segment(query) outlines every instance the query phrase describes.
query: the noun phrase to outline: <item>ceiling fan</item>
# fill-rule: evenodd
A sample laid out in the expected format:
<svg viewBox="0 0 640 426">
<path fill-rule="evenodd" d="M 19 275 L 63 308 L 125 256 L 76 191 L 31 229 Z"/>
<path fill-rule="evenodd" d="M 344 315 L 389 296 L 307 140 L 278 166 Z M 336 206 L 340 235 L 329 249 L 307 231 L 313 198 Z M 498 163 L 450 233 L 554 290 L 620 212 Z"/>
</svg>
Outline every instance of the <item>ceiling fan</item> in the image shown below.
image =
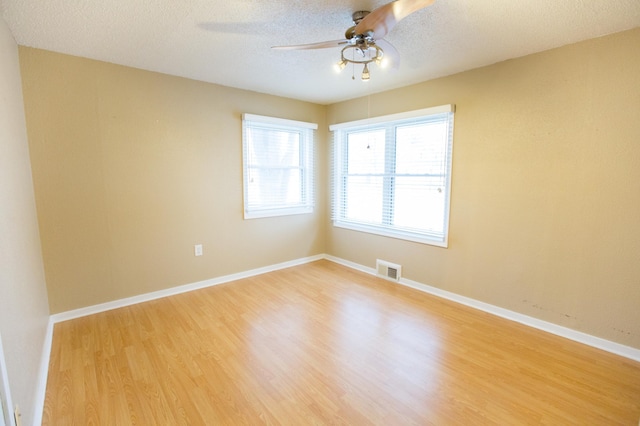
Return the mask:
<svg viewBox="0 0 640 426">
<path fill-rule="evenodd" d="M 352 17 L 354 25 L 346 30 L 344 39 L 307 44 L 283 46 L 274 46 L 273 49 L 292 50 L 320 49 L 343 46 L 340 61 L 334 66 L 338 72 L 344 69 L 348 63 L 363 65 L 362 80 L 367 82 L 370 78 L 369 64 L 373 62 L 383 66 L 387 63 L 397 68 L 399 64 L 399 52 L 389 43 L 383 39 L 398 22 L 413 13 L 434 3 L 436 0 L 396 0 L 371 11 L 358 11 L 353 13 Z"/>
</svg>

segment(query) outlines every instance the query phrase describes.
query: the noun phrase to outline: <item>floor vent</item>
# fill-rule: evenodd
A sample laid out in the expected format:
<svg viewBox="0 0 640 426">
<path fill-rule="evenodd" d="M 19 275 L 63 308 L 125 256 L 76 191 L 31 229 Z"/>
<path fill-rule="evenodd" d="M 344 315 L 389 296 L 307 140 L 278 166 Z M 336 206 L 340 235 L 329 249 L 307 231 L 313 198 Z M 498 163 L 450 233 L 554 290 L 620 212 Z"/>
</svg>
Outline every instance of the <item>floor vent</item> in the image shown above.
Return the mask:
<svg viewBox="0 0 640 426">
<path fill-rule="evenodd" d="M 395 264 L 385 261 L 377 259 L 376 264 L 377 275 L 390 281 L 399 282 L 401 277 L 401 265 Z"/>
</svg>

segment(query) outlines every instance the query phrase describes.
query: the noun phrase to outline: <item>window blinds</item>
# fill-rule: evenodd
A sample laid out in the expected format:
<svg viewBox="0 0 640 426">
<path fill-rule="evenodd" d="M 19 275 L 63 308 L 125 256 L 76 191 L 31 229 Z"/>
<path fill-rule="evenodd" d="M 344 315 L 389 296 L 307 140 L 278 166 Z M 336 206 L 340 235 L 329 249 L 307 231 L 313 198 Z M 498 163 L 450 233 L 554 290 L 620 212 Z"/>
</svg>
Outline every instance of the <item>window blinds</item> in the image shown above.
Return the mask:
<svg viewBox="0 0 640 426">
<path fill-rule="evenodd" d="M 330 128 L 334 133 L 333 148 L 333 197 L 332 214 L 334 225 L 385 235 L 443 246 L 447 246 L 453 125 L 453 105 L 337 125 Z"/>
<path fill-rule="evenodd" d="M 250 218 L 312 212 L 314 203 L 313 141 L 316 124 L 247 114 L 243 114 L 244 216 Z"/>
</svg>

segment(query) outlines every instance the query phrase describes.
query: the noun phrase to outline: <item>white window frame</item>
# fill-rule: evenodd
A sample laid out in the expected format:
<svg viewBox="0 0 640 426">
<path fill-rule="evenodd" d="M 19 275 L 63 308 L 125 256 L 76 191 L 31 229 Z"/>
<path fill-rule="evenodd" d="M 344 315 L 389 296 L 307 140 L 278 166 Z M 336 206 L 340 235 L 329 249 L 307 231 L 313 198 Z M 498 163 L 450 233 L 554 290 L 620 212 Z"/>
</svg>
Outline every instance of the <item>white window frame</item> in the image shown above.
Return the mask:
<svg viewBox="0 0 640 426">
<path fill-rule="evenodd" d="M 450 202 L 451 194 L 451 176 L 453 141 L 453 116 L 455 112 L 455 105 L 443 105 L 419 110 L 330 125 L 329 129 L 333 132 L 333 169 L 332 220 L 335 227 L 343 228 L 411 241 L 442 247 L 448 247 Z M 442 233 L 419 232 L 398 228 L 389 223 L 377 224 L 366 223 L 349 220 L 346 216 L 345 200 L 346 194 L 347 158 L 346 149 L 348 133 L 353 133 L 370 130 L 395 128 L 412 121 L 428 120 L 436 118 L 446 113 L 449 124 L 446 151 L 444 202 L 444 221 Z"/>
<path fill-rule="evenodd" d="M 245 113 L 242 117 L 243 151 L 243 187 L 244 219 L 251 219 L 267 217 L 312 213 L 314 208 L 314 139 L 318 124 Z M 281 205 L 250 205 L 249 187 L 250 177 L 250 169 L 256 164 L 249 164 L 249 158 L 248 151 L 249 147 L 248 128 L 258 128 L 262 130 L 286 131 L 300 134 L 300 157 L 299 168 L 301 172 L 300 190 L 301 194 L 301 202 L 294 205 L 289 204 Z"/>
</svg>

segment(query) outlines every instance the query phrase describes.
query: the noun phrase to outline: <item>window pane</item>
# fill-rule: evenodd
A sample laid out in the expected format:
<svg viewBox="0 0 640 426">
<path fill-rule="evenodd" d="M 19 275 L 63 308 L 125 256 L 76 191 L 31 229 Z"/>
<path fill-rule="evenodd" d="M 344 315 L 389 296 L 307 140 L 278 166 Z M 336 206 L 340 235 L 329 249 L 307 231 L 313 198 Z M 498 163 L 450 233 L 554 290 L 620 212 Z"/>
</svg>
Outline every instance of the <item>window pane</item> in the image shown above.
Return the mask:
<svg viewBox="0 0 640 426">
<path fill-rule="evenodd" d="M 249 159 L 248 160 L 250 165 L 259 165 L 273 167 L 300 166 L 300 134 L 296 132 L 259 128 L 248 128 Z"/>
<path fill-rule="evenodd" d="M 446 122 L 433 122 L 414 125 L 401 126 L 396 129 L 396 173 L 401 174 L 436 174 L 441 175 L 445 173 L 446 169 L 446 143 L 448 135 L 448 127 Z"/>
<path fill-rule="evenodd" d="M 448 243 L 448 222 L 452 141 L 453 133 L 453 105 L 447 105 L 406 113 L 401 113 L 386 117 L 376 117 L 371 127 L 362 120 L 352 123 L 342 123 L 330 129 L 335 132 L 334 171 L 334 204 L 332 212 L 335 226 L 446 247 Z"/>
<path fill-rule="evenodd" d="M 349 133 L 347 139 L 347 144 L 348 150 L 347 154 L 348 164 L 348 174 L 380 174 L 384 173 L 385 167 L 385 157 L 384 153 L 385 145 L 385 129 L 379 129 L 377 130 Z"/>
<path fill-rule="evenodd" d="M 295 169 L 253 168 L 249 168 L 248 197 L 248 206 L 275 207 L 286 205 L 294 205 L 302 203 L 301 182 L 301 169 Z"/>
<path fill-rule="evenodd" d="M 277 118 L 243 114 L 243 152 L 244 218 L 248 219 L 282 215 L 308 213 L 312 212 L 314 202 L 313 191 L 313 143 L 315 124 Z"/>
<path fill-rule="evenodd" d="M 393 224 L 398 227 L 403 228 L 410 228 L 418 230 L 440 233 L 444 232 L 444 207 L 445 197 L 444 190 L 436 179 L 425 177 L 396 177 L 396 183 L 394 197 Z"/>
<path fill-rule="evenodd" d="M 383 205 L 382 201 L 383 193 L 383 181 L 382 177 L 365 176 L 352 176 L 345 178 L 347 179 L 345 187 L 346 191 L 346 207 L 345 218 L 352 221 L 376 224 L 382 224 L 382 215 Z"/>
</svg>

